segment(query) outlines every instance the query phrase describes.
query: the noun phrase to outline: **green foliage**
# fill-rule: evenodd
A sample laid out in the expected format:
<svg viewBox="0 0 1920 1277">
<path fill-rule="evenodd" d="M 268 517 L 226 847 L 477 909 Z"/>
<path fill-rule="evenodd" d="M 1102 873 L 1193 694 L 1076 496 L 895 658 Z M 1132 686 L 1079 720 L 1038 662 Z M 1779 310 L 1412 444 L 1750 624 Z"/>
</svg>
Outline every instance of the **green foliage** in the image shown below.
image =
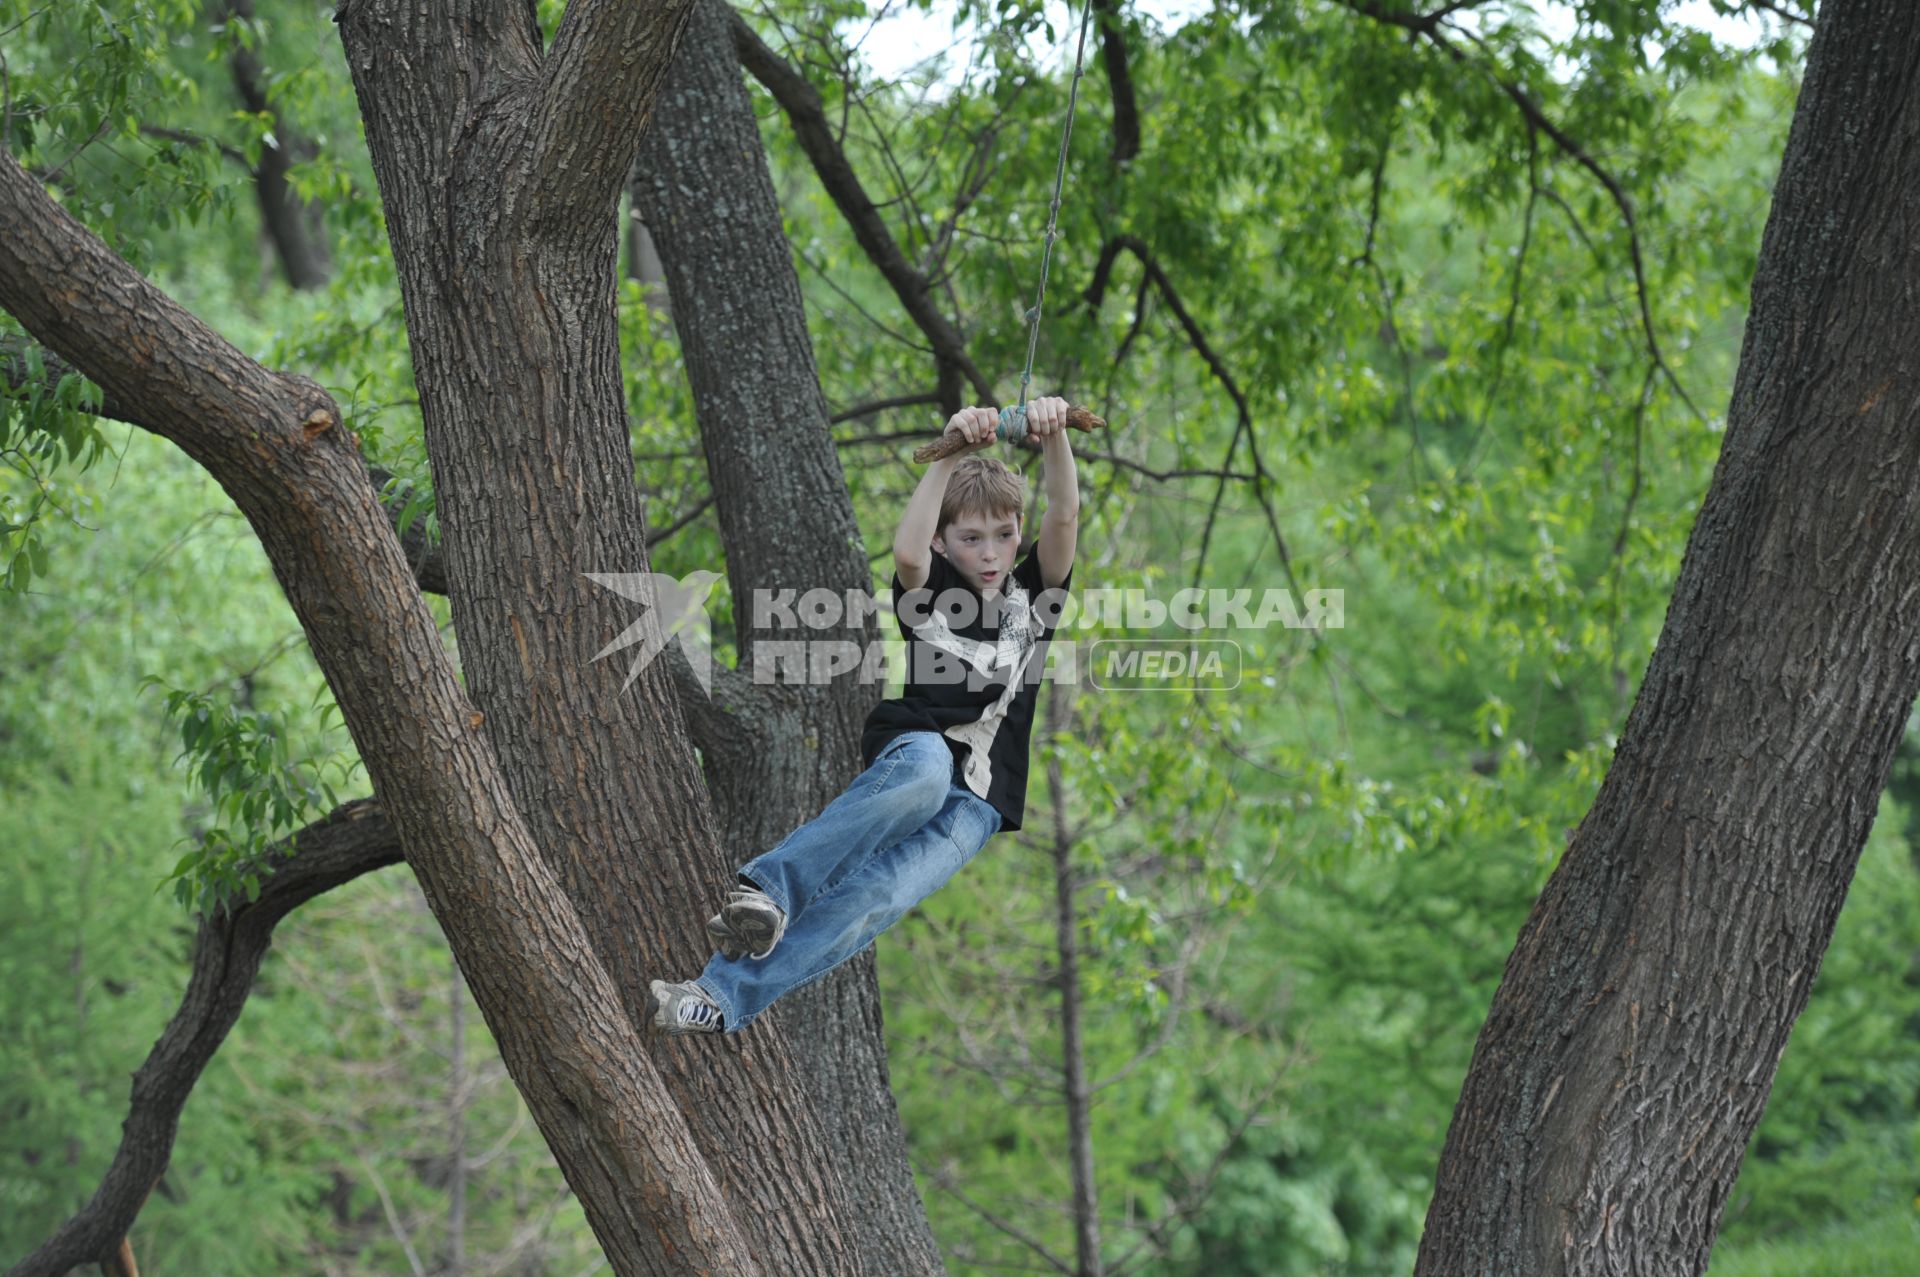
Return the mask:
<svg viewBox="0 0 1920 1277">
<path fill-rule="evenodd" d="M 142 862 L 151 856 L 149 831 L 174 819 L 174 799 L 158 776 L 125 755 L 65 733 L 51 741 L 72 777 L 38 776 L 7 788 L 6 826 L 12 847 L 11 888 L 0 896 L 0 1025 L 0 1113 L 0 1262 L 11 1263 L 41 1241 L 92 1193 L 119 1137 L 129 1094 L 128 1077 L 151 1047 L 184 992 L 186 944 L 192 935 L 176 915 L 154 909 Z M 135 1235 L 142 1264 L 208 1269 L 206 1257 L 229 1245 L 236 1220 L 251 1219 L 270 1230 L 288 1215 L 290 1167 L 263 1163 L 248 1134 L 250 1116 L 216 1080 L 192 1104 L 165 1193 L 157 1194 Z"/>
<path fill-rule="evenodd" d="M 1913 1270 L 1913 1256 L 1920 1245 L 1920 1209 L 1910 1206 L 1900 1210 L 1865 1216 L 1851 1209 L 1839 1218 L 1845 1221 L 1810 1231 L 1790 1241 L 1718 1250 L 1709 1272 L 1715 1277 L 1904 1277 Z"/>
<path fill-rule="evenodd" d="M 49 465 L 70 464 L 89 465 L 104 452 L 105 446 L 98 428 L 96 415 L 102 403 L 100 389 L 73 372 L 65 372 L 49 387 L 44 355 L 36 345 L 25 345 L 19 361 L 22 376 L 20 386 L 0 395 L 0 449 L 10 452 L 17 448 L 26 458 Z"/>
<path fill-rule="evenodd" d="M 22 375 L 17 388 L 0 387 L 0 458 L 8 467 L 0 473 L 0 586 L 11 592 L 24 592 L 36 576 L 45 577 L 50 569 L 47 542 L 37 525 L 52 512 L 77 519 L 68 497 L 49 473 L 63 466 L 86 468 L 105 453 L 107 446 L 95 415 L 101 402 L 99 389 L 74 373 L 66 372 L 50 385 L 44 357 L 38 347 L 26 343 L 16 361 Z M 0 371 L 15 360 L 0 347 Z"/>
<path fill-rule="evenodd" d="M 53 575 L 0 602 L 9 655 L 0 672 L 0 821 L 9 845 L 9 886 L 0 908 L 0 1268 L 16 1262 L 90 1197 L 121 1135 L 131 1076 L 153 1046 L 185 992 L 194 919 L 155 902 L 154 885 L 176 861 L 175 837 L 200 835 L 211 814 L 199 782 L 178 760 L 189 719 L 196 731 L 193 773 L 217 756 L 242 773 L 213 777 L 227 795 L 259 782 L 298 802 L 298 778 L 321 774 L 343 789 L 336 710 L 310 693 L 320 683 L 251 530 L 194 463 L 155 438 L 133 435 L 86 526 L 62 520 L 45 524 Z M 153 1271 L 389 1273 L 408 1269 L 381 1192 L 428 1261 L 446 1251 L 446 1144 L 455 1103 L 448 1075 L 457 989 L 468 1058 L 462 1087 L 469 1156 L 469 1253 L 544 1256 L 552 1271 L 583 1272 L 595 1254 L 590 1232 L 498 1059 L 415 885 L 399 870 L 341 887 L 280 924 L 242 1019 L 193 1091 L 166 1174 L 131 1235 L 140 1264 Z M 182 712 L 168 719 L 164 696 L 140 695 L 145 671 L 165 670 Z M 236 841 L 260 834 L 272 810 L 238 820 L 224 818 Z"/>
<path fill-rule="evenodd" d="M 1242 1277 L 1311 1277 L 1330 1272 L 1403 1272 L 1411 1269 L 1419 1214 L 1425 1205 L 1418 1194 L 1395 1186 L 1376 1166 L 1365 1148 L 1341 1137 L 1337 1127 L 1308 1115 L 1282 1111 L 1257 1124 L 1247 1124 L 1215 1181 L 1208 1205 L 1159 1271 Z M 1246 1119 L 1231 1102 L 1208 1096 L 1221 1127 L 1239 1127 Z M 1205 1167 L 1212 1150 L 1195 1139 L 1182 1152 L 1195 1167 Z"/>
<path fill-rule="evenodd" d="M 26 0 L 0 2 L 0 28 L 9 32 L 6 54 L 12 88 L 8 146 L 25 168 L 40 175 L 70 212 L 92 226 L 112 229 L 116 249 L 142 268 L 155 261 L 158 243 L 177 227 L 193 231 L 216 217 L 230 222 L 234 210 L 233 181 L 221 171 L 218 151 L 201 140 L 160 137 L 144 130 L 170 125 L 142 117 L 155 102 L 199 103 L 202 84 L 171 56 L 179 33 L 192 28 L 198 16 L 195 0 L 153 0 L 132 6 L 83 0 L 57 6 Z"/>
<path fill-rule="evenodd" d="M 249 901 L 258 900 L 261 876 L 274 870 L 267 846 L 339 804 L 341 795 L 326 773 L 337 770 L 339 783 L 345 784 L 352 770 L 334 757 L 295 761 L 284 722 L 276 712 L 237 709 L 207 693 L 168 687 L 165 712 L 178 722 L 182 748 L 179 758 L 192 760 L 192 780 L 211 804 L 210 823 L 190 844 L 161 885 L 172 882 L 177 901 L 198 912 L 218 907 L 243 892 Z M 138 687 L 167 686 L 165 678 L 148 674 Z M 289 839 L 281 854 L 295 854 L 295 840 Z"/>
</svg>

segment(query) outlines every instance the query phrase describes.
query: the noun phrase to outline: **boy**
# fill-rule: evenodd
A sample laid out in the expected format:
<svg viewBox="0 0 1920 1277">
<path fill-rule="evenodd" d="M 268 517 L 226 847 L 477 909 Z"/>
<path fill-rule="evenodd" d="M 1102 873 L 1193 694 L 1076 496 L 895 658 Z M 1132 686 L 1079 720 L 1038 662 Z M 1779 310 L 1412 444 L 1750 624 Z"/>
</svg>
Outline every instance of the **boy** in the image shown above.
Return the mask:
<svg viewBox="0 0 1920 1277">
<path fill-rule="evenodd" d="M 893 586 L 896 616 L 907 644 L 907 677 L 902 696 L 877 704 L 862 731 L 864 770 L 821 814 L 739 869 L 738 887 L 707 927 L 720 951 L 691 982 L 651 981 L 656 1027 L 670 1034 L 740 1031 L 784 993 L 813 982 L 856 954 L 970 860 L 993 833 L 1022 827 L 1030 729 L 1047 646 L 1068 592 L 1077 535 L 1077 483 L 1065 428 L 1066 401 L 1048 396 L 1028 405 L 1028 429 L 1042 441 L 1046 506 L 1037 541 L 1018 562 L 1024 482 L 1000 461 L 967 456 L 994 443 L 998 413 L 973 407 L 952 416 L 945 431 L 971 444 L 964 452 L 930 464 L 897 526 Z"/>
</svg>

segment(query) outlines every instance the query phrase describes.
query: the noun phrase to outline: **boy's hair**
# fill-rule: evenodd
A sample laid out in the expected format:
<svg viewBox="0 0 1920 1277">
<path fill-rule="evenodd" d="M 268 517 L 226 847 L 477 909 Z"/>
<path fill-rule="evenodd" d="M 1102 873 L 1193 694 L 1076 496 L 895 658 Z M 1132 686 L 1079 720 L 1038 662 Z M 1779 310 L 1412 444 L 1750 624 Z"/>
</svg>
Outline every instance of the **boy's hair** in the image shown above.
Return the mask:
<svg viewBox="0 0 1920 1277">
<path fill-rule="evenodd" d="M 937 529 L 942 536 L 951 523 L 967 514 L 978 514 L 988 518 L 1003 516 L 1023 518 L 1026 487 L 1025 480 L 997 459 L 975 454 L 962 459 L 949 479 L 941 504 Z"/>
</svg>

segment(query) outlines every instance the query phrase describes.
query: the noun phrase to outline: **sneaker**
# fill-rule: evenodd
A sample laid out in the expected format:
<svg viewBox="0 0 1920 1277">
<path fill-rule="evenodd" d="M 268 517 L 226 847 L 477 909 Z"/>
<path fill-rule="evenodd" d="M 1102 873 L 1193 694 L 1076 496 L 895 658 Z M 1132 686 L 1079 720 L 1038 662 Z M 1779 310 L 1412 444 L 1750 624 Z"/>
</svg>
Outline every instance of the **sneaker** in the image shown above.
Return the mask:
<svg viewBox="0 0 1920 1277">
<path fill-rule="evenodd" d="M 724 1031 L 722 1011 L 701 987 L 692 982 L 670 983 L 655 979 L 650 982 L 650 990 L 658 1005 L 652 1021 L 655 1027 L 671 1035 L 694 1033 L 715 1033 Z"/>
<path fill-rule="evenodd" d="M 782 937 L 787 926 L 787 915 L 772 898 L 757 888 L 741 888 L 734 891 L 726 906 L 707 923 L 707 930 L 724 956 L 730 959 L 748 957 L 758 960 L 767 957 Z"/>
</svg>

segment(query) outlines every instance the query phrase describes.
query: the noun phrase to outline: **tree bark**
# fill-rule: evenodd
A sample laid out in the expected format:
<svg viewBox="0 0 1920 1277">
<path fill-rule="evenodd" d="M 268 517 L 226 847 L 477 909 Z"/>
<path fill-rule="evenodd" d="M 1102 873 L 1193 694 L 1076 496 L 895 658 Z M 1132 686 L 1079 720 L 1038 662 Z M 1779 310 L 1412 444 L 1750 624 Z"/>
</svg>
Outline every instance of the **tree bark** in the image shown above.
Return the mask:
<svg viewBox="0 0 1920 1277">
<path fill-rule="evenodd" d="M 504 2 L 416 6 L 392 0 L 351 0 L 339 17 L 400 277 L 443 538 L 447 581 L 467 685 L 533 836 L 573 902 L 590 943 L 634 1025 L 651 1019 L 650 978 L 690 979 L 712 950 L 703 924 L 732 881 L 669 672 L 672 659 L 652 662 L 624 692 L 628 662 L 595 658 L 633 620 L 631 604 L 589 580 L 588 573 L 649 571 L 643 512 L 633 473 L 615 310 L 619 194 L 691 6 L 574 0 L 544 57 L 528 6 Z M 842 1240 L 843 1190 L 776 1026 L 742 1035 L 642 1040 L 713 1168 L 756 1257 L 770 1272 L 853 1273 L 859 1264 Z"/>
<path fill-rule="evenodd" d="M 728 559 L 741 672 L 755 668 L 757 639 L 750 602 L 760 590 L 867 595 L 872 576 L 829 429 L 801 295 L 757 123 L 732 43 L 729 11 L 719 0 L 701 0 L 641 146 L 631 186 L 635 210 L 659 243 L 670 296 L 699 301 L 672 309 L 691 385 Z M 854 1209 L 856 1240 L 869 1272 L 905 1275 L 945 1271 L 914 1180 L 890 1084 L 872 950 L 775 1008 Z M 695 688 L 687 696 L 725 844 L 736 866 L 775 844 L 831 801 L 860 770 L 860 728 L 882 689 L 848 675 L 822 686 L 732 685 L 720 699 L 732 707 L 722 718 L 704 718 L 706 698 Z M 868 645 L 877 637 L 872 618 L 844 618 L 839 626 L 763 637 Z"/>
<path fill-rule="evenodd" d="M 1819 18 L 1761 252 L 1723 451 L 1693 531 L 1664 628 L 1605 782 L 1523 929 L 1482 1032 L 1446 1143 L 1416 1271 L 1423 1274 L 1662 1274 L 1703 1272 L 1737 1171 L 1828 943 L 1920 683 L 1920 485 L 1920 307 L 1920 239 L 1920 13 L 1903 0 L 1826 0 Z"/>
</svg>

